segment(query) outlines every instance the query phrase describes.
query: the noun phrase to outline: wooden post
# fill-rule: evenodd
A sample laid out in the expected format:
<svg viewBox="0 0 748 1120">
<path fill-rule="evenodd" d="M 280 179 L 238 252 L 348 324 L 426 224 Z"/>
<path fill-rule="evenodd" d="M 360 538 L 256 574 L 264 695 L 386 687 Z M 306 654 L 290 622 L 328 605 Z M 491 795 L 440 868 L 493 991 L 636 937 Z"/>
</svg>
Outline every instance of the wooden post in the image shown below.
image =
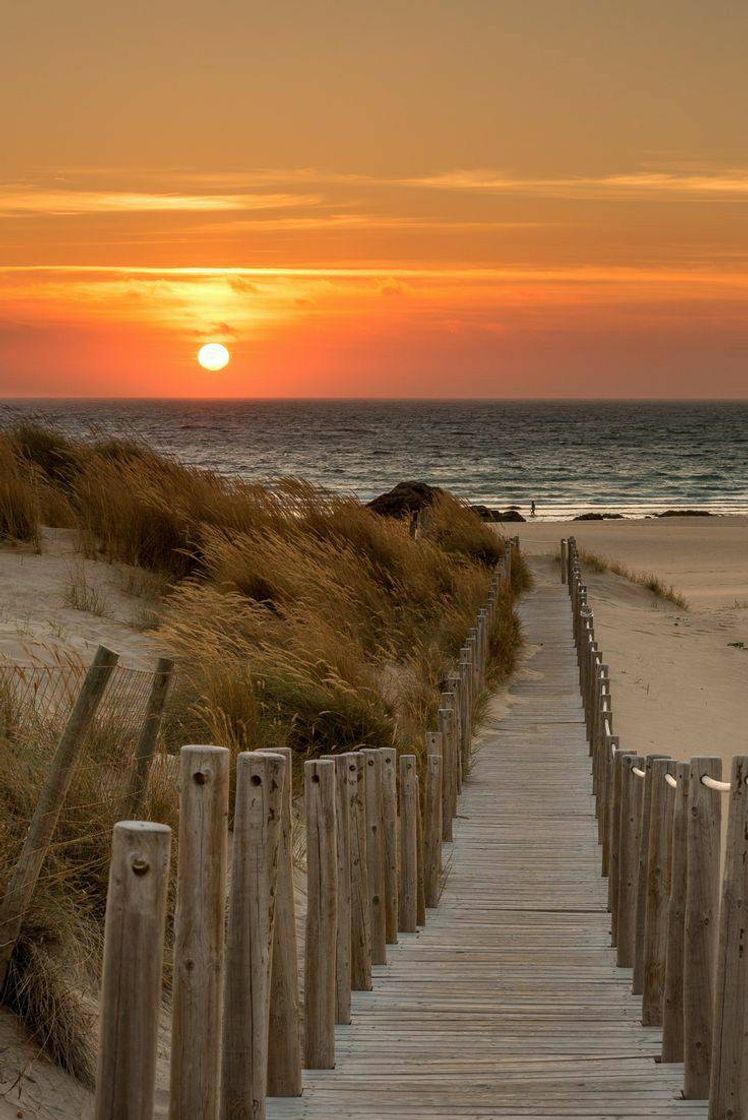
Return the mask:
<svg viewBox="0 0 748 1120">
<path fill-rule="evenodd" d="M 630 756 L 618 750 L 618 737 L 610 737 L 610 746 L 607 738 L 605 749 L 611 751 L 612 770 L 610 783 L 611 793 L 608 815 L 608 828 L 609 832 L 608 845 L 608 908 L 611 914 L 611 942 L 614 948 L 617 944 L 617 932 L 619 908 L 620 865 L 621 843 L 621 821 L 622 791 L 625 773 L 630 766 Z"/>
<path fill-rule="evenodd" d="M 180 755 L 179 853 L 174 934 L 173 996 L 169 1111 L 170 1120 L 218 1120 L 221 1055 L 220 1045 L 222 1017 L 230 751 L 219 746 L 183 746 Z"/>
<path fill-rule="evenodd" d="M 619 967 L 630 968 L 634 965 L 639 859 L 644 782 L 633 773 L 633 768 L 641 769 L 644 759 L 635 755 L 626 755 L 623 763 L 621 797 L 621 821 L 619 867 L 619 877 L 616 932 L 617 963 Z"/>
<path fill-rule="evenodd" d="M 367 854 L 371 944 L 371 964 L 386 964 L 385 858 L 382 805 L 382 757 L 379 749 L 366 749 L 361 752 L 365 762 L 365 797 Z"/>
<path fill-rule="evenodd" d="M 426 907 L 435 907 L 438 903 L 441 884 L 442 800 L 442 754 L 441 752 L 427 753 L 426 764 L 424 852 L 424 878 Z"/>
<path fill-rule="evenodd" d="M 171 830 L 162 824 L 126 821 L 114 825 L 106 912 L 99 1051 L 94 1114 L 96 1120 L 153 1120 L 159 1018 L 161 999 L 163 945 L 170 858 Z"/>
<path fill-rule="evenodd" d="M 684 1098 L 689 1099 L 707 1099 L 709 1095 L 719 901 L 719 883 L 722 794 L 705 786 L 702 779 L 706 776 L 720 781 L 722 774 L 722 761 L 716 757 L 695 757 L 691 761 L 687 823 L 687 876 L 684 951 Z"/>
<path fill-rule="evenodd" d="M 560 543 L 560 557 L 561 579 L 562 584 L 567 584 L 568 568 L 568 540 L 562 539 Z"/>
<path fill-rule="evenodd" d="M 452 733 L 453 719 L 452 710 L 442 708 L 437 712 L 438 727 L 441 735 L 442 751 L 442 838 L 446 841 L 453 841 L 453 819 L 456 808 L 456 789 L 454 739 Z"/>
<path fill-rule="evenodd" d="M 304 763 L 305 812 L 307 833 L 307 903 L 305 953 L 305 986 L 304 1045 L 305 1067 L 309 1069 L 333 1069 L 335 1064 L 336 975 L 335 953 L 337 918 L 336 774 L 336 767 L 333 761 L 313 760 Z"/>
<path fill-rule="evenodd" d="M 273 939 L 274 909 L 286 763 L 284 756 L 272 753 L 243 752 L 238 755 L 232 850 L 232 864 L 225 965 L 221 1110 L 222 1120 L 264 1120 L 266 1096 L 268 1061 L 270 963 Z"/>
<path fill-rule="evenodd" d="M 649 841 L 653 779 L 652 768 L 656 759 L 667 757 L 657 754 L 646 755 L 644 766 L 645 775 L 642 802 L 639 855 L 637 881 L 637 897 L 635 938 L 634 969 L 632 981 L 632 994 L 643 994 L 644 970 L 644 942 L 649 853 Z"/>
<path fill-rule="evenodd" d="M 279 840 L 270 981 L 270 1003 L 267 1095 L 273 1097 L 295 1097 L 301 1095 L 302 1088 L 298 959 L 293 863 L 292 811 L 293 799 L 293 751 L 287 747 L 282 747 L 271 753 L 280 754 L 286 759 L 281 816 L 281 828 Z"/>
<path fill-rule="evenodd" d="M 675 765 L 671 759 L 654 760 L 647 875 L 644 944 L 644 966 L 642 1006 L 642 1022 L 644 1026 L 660 1026 L 662 1022 L 667 934 L 667 917 L 670 889 L 670 884 L 674 790 L 665 780 L 665 773 L 673 773 Z"/>
<path fill-rule="evenodd" d="M 684 930 L 687 881 L 687 843 L 686 836 L 690 767 L 688 763 L 676 762 L 673 775 L 678 785 L 674 792 L 672 827 L 670 888 L 666 935 L 666 962 L 663 998 L 663 1018 L 662 1063 L 683 1062 L 684 1028 L 683 1018 L 684 1014 L 683 992 L 684 976 Z"/>
<path fill-rule="evenodd" d="M 47 777 L 31 819 L 19 858 L 10 876 L 0 908 L 0 993 L 4 987 L 9 963 L 21 930 L 23 919 L 30 903 L 51 840 L 55 830 L 86 735 L 92 723 L 112 673 L 118 661 L 118 655 L 103 646 L 99 646 L 89 669 L 49 767 Z"/>
<path fill-rule="evenodd" d="M 743 1120 L 748 1114 L 748 958 L 746 951 L 746 915 L 748 908 L 748 756 L 737 756 L 733 758 L 730 783 L 728 824 L 721 898 L 716 971 L 709 1120 Z"/>
<path fill-rule="evenodd" d="M 401 833 L 401 853 L 399 907 L 399 927 L 404 932 L 413 933 L 417 932 L 418 890 L 418 784 L 417 761 L 415 755 L 402 755 L 399 760 L 401 809 L 400 813 Z"/>
<path fill-rule="evenodd" d="M 366 806 L 365 801 L 365 760 L 359 751 L 348 755 L 350 844 L 351 864 L 351 982 L 353 990 L 371 990 L 371 946 L 370 903 L 368 879 Z"/>
<path fill-rule="evenodd" d="M 416 799 L 417 815 L 417 925 L 422 928 L 426 925 L 426 906 L 424 860 L 424 835 L 421 791 L 422 787 L 421 776 L 416 772 L 416 789 L 417 795 Z"/>
<path fill-rule="evenodd" d="M 168 658 L 160 658 L 157 663 L 150 692 L 143 726 L 135 749 L 134 766 L 131 776 L 128 791 L 121 810 L 122 817 L 130 819 L 140 816 L 145 800 L 152 761 L 156 751 L 159 734 L 174 668 L 174 661 Z"/>
<path fill-rule="evenodd" d="M 337 914 L 336 937 L 336 1023 L 346 1024 L 351 1022 L 351 948 L 352 938 L 351 915 L 351 857 L 350 834 L 349 762 L 351 755 L 346 753 L 334 757 L 336 781 L 337 865 Z"/>
<path fill-rule="evenodd" d="M 398 828 L 397 803 L 397 751 L 393 748 L 381 748 L 382 764 L 382 811 L 385 869 L 385 915 L 386 943 L 397 944 L 398 922 Z"/>
</svg>

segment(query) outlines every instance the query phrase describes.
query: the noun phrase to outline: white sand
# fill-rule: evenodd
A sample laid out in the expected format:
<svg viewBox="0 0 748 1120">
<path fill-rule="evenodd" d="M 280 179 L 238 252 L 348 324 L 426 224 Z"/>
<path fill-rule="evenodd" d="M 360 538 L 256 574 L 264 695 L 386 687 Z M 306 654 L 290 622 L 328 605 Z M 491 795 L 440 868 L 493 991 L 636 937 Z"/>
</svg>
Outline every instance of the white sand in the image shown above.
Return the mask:
<svg viewBox="0 0 748 1120">
<path fill-rule="evenodd" d="M 72 655 L 88 662 L 99 643 L 119 652 L 121 665 L 137 668 L 151 667 L 157 650 L 155 642 L 142 631 L 145 605 L 141 597 L 127 592 L 129 569 L 124 565 L 84 560 L 75 547 L 74 536 L 71 530 L 45 530 L 41 555 L 21 547 L 0 546 L 0 658 L 23 662 L 38 661 L 53 663 L 62 656 Z M 69 602 L 69 591 L 74 582 L 89 609 L 78 609 Z"/>
<path fill-rule="evenodd" d="M 748 517 L 686 518 L 615 522 L 541 523 L 515 526 L 524 546 L 549 578 L 559 578 L 559 568 L 549 557 L 561 536 L 575 535 L 580 548 L 613 558 L 638 571 L 651 571 L 686 595 L 691 609 L 683 611 L 617 575 L 585 572 L 598 640 L 611 670 L 614 723 L 623 747 L 640 752 L 659 751 L 682 759 L 701 754 L 721 756 L 728 770 L 732 756 L 748 749 L 744 730 L 748 651 L 729 644 L 743 641 L 748 648 Z"/>
</svg>

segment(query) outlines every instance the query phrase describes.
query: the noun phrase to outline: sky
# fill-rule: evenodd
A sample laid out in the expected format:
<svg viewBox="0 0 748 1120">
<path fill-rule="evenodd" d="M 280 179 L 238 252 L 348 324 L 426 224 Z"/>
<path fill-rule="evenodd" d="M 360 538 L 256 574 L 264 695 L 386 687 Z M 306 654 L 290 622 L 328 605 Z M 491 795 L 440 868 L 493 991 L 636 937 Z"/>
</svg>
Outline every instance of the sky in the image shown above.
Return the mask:
<svg viewBox="0 0 748 1120">
<path fill-rule="evenodd" d="M 464 0 L 256 2 L 252 0 L 132 0 L 126 5 L 77 0 L 5 0 L 0 56 L 5 101 L 0 150 L 0 396 L 269 397 L 748 397 L 748 84 L 745 77 L 748 6 L 736 0 Z M 233 358 L 224 371 L 209 374 L 195 360 L 200 345 L 224 342 Z"/>
</svg>

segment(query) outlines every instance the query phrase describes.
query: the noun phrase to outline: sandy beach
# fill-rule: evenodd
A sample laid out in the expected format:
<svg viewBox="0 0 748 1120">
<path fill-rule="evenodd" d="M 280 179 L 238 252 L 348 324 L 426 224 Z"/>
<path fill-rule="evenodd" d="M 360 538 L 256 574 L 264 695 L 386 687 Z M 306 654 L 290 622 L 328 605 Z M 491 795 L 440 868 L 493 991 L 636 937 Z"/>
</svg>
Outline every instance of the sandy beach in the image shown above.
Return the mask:
<svg viewBox="0 0 748 1120">
<path fill-rule="evenodd" d="M 676 518 L 596 522 L 549 522 L 512 526 L 543 578 L 560 578 L 556 558 L 560 537 L 574 535 L 580 548 L 620 563 L 637 572 L 652 572 L 686 596 L 689 610 L 683 610 L 622 577 L 611 573 L 585 572 L 600 645 L 611 670 L 615 728 L 625 748 L 641 752 L 658 751 L 683 759 L 698 755 L 719 755 L 729 768 L 731 757 L 743 749 L 740 731 L 744 721 L 748 645 L 748 517 Z"/>
</svg>

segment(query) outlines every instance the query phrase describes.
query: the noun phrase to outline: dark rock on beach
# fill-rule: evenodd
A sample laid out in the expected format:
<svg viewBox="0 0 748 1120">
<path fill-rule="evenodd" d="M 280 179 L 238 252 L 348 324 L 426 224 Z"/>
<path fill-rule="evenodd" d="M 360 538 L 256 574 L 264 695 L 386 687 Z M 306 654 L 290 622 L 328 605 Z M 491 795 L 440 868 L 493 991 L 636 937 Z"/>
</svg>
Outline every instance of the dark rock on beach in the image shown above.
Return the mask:
<svg viewBox="0 0 748 1120">
<path fill-rule="evenodd" d="M 657 518 L 678 517 L 710 517 L 715 515 L 711 511 L 703 510 L 688 510 L 690 509 L 676 510 L 667 510 L 656 514 Z"/>
<path fill-rule="evenodd" d="M 572 519 L 575 521 L 594 521 L 613 520 L 624 519 L 624 515 L 613 513 L 605 513 L 591 512 L 576 516 Z"/>
<path fill-rule="evenodd" d="M 487 507 L 483 505 L 473 505 L 470 507 L 483 521 L 490 522 L 520 522 L 524 523 L 527 520 L 513 507 L 504 511 Z"/>
<path fill-rule="evenodd" d="M 373 499 L 366 505 L 379 515 L 393 517 L 402 517 L 419 512 L 431 506 L 438 495 L 443 492 L 440 488 L 431 486 L 423 481 L 405 481 L 398 484 L 391 490 Z"/>
</svg>

